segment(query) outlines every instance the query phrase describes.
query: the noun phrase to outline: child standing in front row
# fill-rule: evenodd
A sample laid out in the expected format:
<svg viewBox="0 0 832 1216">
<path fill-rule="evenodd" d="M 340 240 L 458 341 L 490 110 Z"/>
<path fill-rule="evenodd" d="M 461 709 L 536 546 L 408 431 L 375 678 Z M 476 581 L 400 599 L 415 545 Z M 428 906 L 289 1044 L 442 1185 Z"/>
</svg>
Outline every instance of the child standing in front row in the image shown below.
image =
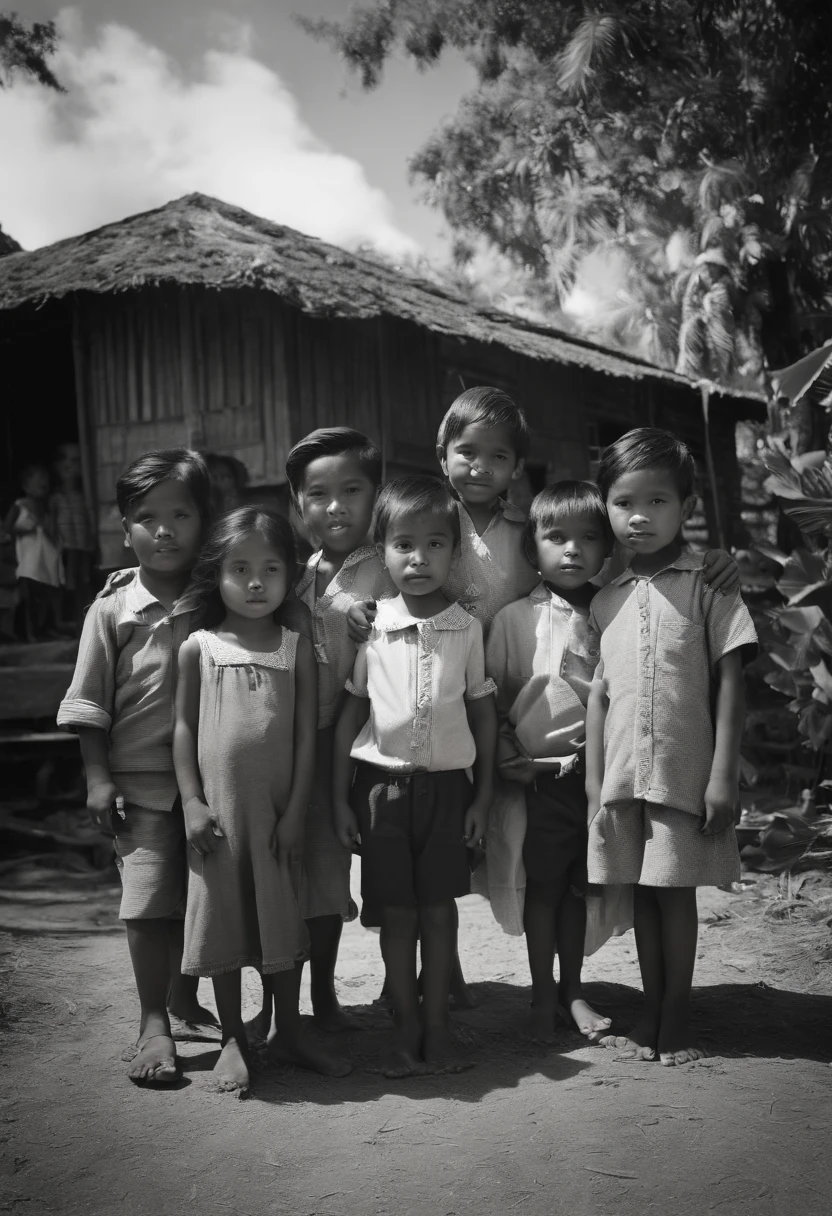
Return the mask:
<svg viewBox="0 0 832 1216">
<path fill-rule="evenodd" d="M 253 505 L 227 513 L 216 525 L 201 554 L 182 607 L 193 611 L 199 628 L 180 648 L 173 757 L 183 804 L 190 870 L 182 971 L 212 978 L 222 1029 L 222 1050 L 214 1072 L 222 1088 L 244 1092 L 249 1086 L 248 1049 L 241 1014 L 241 967 L 256 967 L 273 996 L 275 1029 L 280 1048 L 295 1062 L 331 1076 L 347 1075 L 351 1067 L 322 1051 L 302 1028 L 298 1008 L 301 970 L 308 953 L 308 937 L 297 899 L 306 810 L 314 769 L 318 677 L 311 643 L 279 623 L 279 613 L 295 574 L 294 538 L 288 522 Z"/>
<path fill-rule="evenodd" d="M 690 1027 L 690 1000 L 698 931 L 696 886 L 728 884 L 740 876 L 734 818 L 738 802 L 739 754 L 744 715 L 743 652 L 753 651 L 756 641 L 754 626 L 738 592 L 717 596 L 704 582 L 702 556 L 682 551 L 681 526 L 694 509 L 694 461 L 687 447 L 668 432 L 640 427 L 617 440 L 602 456 L 597 478 L 615 537 L 634 554 L 629 568 L 596 595 L 590 617 L 600 633 L 601 660 L 591 691 L 587 717 L 587 788 L 590 818 L 588 868 L 590 883 L 634 883 L 635 934 L 646 1004 L 644 1016 L 626 1037 L 604 1040 L 645 1060 L 658 1056 L 665 1065 L 684 1064 L 703 1055 Z"/>
<path fill-rule="evenodd" d="M 206 466 L 198 454 L 182 448 L 149 452 L 126 469 L 115 487 L 126 540 L 139 565 L 113 575 L 86 615 L 73 679 L 58 712 L 58 724 L 77 731 L 86 773 L 88 810 L 114 842 L 123 889 L 121 907 L 141 1008 L 140 1037 L 127 1075 L 135 1082 L 168 1085 L 177 1078 L 177 1060 L 167 1008 L 188 1022 L 217 1023 L 196 1001 L 196 981 L 179 975 L 186 888 L 185 833 L 172 756 L 174 673 L 178 650 L 191 630 L 191 614 L 177 603 L 188 582 L 210 512 L 210 484 Z"/>
<path fill-rule="evenodd" d="M 459 551 L 459 517 L 453 497 L 439 481 L 428 476 L 396 479 L 382 489 L 374 511 L 373 532 L 377 549 L 400 595 L 380 604 L 369 642 L 360 648 L 336 732 L 333 793 L 339 836 L 345 845 L 361 836 L 363 898 L 380 912 L 382 952 L 396 1023 L 384 1074 L 399 1078 L 424 1070 L 457 1071 L 464 1065 L 454 1054 L 448 1029 L 448 997 L 455 942 L 455 898 L 470 891 L 467 847 L 481 841 L 491 800 L 496 729 L 493 682 L 485 677 L 481 624 L 459 605 L 450 603 L 442 591 Z M 421 936 L 423 997 L 420 1015 L 416 967 L 417 937 Z M 473 766 L 474 784 L 470 784 L 466 770 Z"/>
<path fill-rule="evenodd" d="M 612 547 L 604 503 L 596 486 L 587 482 L 563 481 L 543 490 L 532 502 L 525 545 L 542 579 L 530 595 L 500 609 L 493 621 L 486 648 L 486 672 L 496 682 L 499 721 L 498 770 L 508 792 L 516 782 L 525 787 L 525 837 L 521 802 L 489 838 L 486 865 L 510 871 L 521 855 L 526 878 L 523 918 L 532 982 L 530 1031 L 537 1040 L 552 1041 L 560 1006 L 589 1041 L 599 1041 L 611 1022 L 594 1011 L 585 999 L 581 982 L 587 919 L 587 803 L 584 785 L 585 712 L 598 655 L 597 639 L 588 623 L 590 604 L 596 589 L 589 580 L 598 575 Z M 559 959 L 559 985 L 555 987 L 553 968 L 556 952 Z"/>
</svg>

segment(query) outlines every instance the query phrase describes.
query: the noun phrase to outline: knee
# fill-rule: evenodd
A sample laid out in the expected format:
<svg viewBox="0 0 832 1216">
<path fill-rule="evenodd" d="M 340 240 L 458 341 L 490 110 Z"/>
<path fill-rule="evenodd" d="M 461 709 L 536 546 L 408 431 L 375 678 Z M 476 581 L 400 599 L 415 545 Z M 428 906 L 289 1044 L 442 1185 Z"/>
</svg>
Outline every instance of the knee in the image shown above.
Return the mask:
<svg viewBox="0 0 832 1216">
<path fill-rule="evenodd" d="M 456 923 L 456 906 L 453 900 L 441 903 L 426 905 L 421 905 L 418 911 L 419 923 L 423 934 L 451 934 L 455 931 Z"/>
</svg>

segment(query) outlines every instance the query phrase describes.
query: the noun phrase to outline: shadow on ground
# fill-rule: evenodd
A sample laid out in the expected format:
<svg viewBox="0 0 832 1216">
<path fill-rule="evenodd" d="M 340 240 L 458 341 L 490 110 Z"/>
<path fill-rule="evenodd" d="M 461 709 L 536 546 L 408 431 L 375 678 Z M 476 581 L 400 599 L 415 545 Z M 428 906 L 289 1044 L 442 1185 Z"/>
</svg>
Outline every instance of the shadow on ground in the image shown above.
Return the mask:
<svg viewBox="0 0 832 1216">
<path fill-rule="evenodd" d="M 530 994 L 530 988 L 495 982 L 472 985 L 479 1006 L 453 1014 L 452 1023 L 461 1051 L 475 1066 L 462 1074 L 391 1080 L 376 1072 L 390 1031 L 390 1016 L 378 1005 L 351 1007 L 364 1024 L 362 1030 L 327 1038 L 328 1045 L 341 1051 L 353 1063 L 355 1072 L 339 1082 L 271 1063 L 263 1052 L 256 1053 L 253 1098 L 268 1103 L 310 1102 L 325 1106 L 378 1100 L 381 1095 L 394 1092 L 414 1100 L 445 1097 L 473 1103 L 496 1091 L 515 1088 L 523 1078 L 536 1076 L 557 1082 L 566 1081 L 596 1064 L 614 1063 L 617 1053 L 589 1047 L 577 1033 L 562 1028 L 551 1046 L 534 1042 L 523 1032 Z M 728 983 L 694 989 L 695 1018 L 704 1047 L 715 1057 L 752 1056 L 763 1059 L 793 1058 L 819 1062 L 832 1062 L 832 997 L 781 990 L 765 985 Z M 637 1018 L 641 1003 L 641 992 L 624 984 L 599 983 L 586 986 L 591 1003 L 613 1017 L 613 1026 L 621 1032 Z M 211 1070 L 217 1058 L 217 1047 L 203 1045 L 182 1059 L 186 1074 Z M 591 1054 L 576 1058 L 573 1053 L 584 1049 Z M 638 1066 L 661 1068 L 657 1063 Z"/>
</svg>

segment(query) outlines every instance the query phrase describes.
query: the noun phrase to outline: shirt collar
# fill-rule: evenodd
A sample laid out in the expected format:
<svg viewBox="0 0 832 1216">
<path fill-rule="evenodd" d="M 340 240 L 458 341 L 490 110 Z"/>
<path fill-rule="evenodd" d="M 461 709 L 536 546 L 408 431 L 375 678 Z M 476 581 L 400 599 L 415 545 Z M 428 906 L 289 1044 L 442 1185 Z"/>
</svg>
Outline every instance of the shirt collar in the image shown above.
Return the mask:
<svg viewBox="0 0 832 1216">
<path fill-rule="evenodd" d="M 136 615 L 141 615 L 149 607 L 153 605 L 163 606 L 153 594 L 146 587 L 141 580 L 138 567 L 119 571 L 108 580 L 108 586 L 111 580 L 119 589 L 124 588 L 125 594 L 125 603 L 129 611 Z M 165 614 L 170 617 L 181 615 L 184 610 L 175 602 L 170 612 Z"/>
<path fill-rule="evenodd" d="M 297 595 L 301 595 L 305 591 L 316 574 L 323 553 L 322 549 L 317 549 L 309 558 L 306 565 L 296 580 L 295 589 Z M 363 545 L 355 549 L 346 557 L 340 570 L 334 577 L 332 581 L 343 571 L 369 558 L 376 556 L 376 548 L 372 545 Z"/>
<path fill-rule="evenodd" d="M 701 554 L 683 551 L 677 559 L 667 565 L 650 577 L 650 582 L 659 575 L 673 569 L 689 571 L 703 570 L 703 559 Z M 619 586 L 637 580 L 640 576 L 629 567 L 608 584 L 612 586 Z"/>
<path fill-rule="evenodd" d="M 560 596 L 550 588 L 546 586 L 545 582 L 541 581 L 533 590 L 529 595 L 529 599 L 536 603 L 550 603 L 571 613 L 586 616 L 588 612 L 587 608 L 583 610 L 578 609 L 566 599 Z"/>
<path fill-rule="evenodd" d="M 498 498 L 492 518 L 500 516 L 509 522 L 525 524 L 527 520 L 525 513 L 519 508 L 507 500 L 502 498 Z M 458 499 L 458 508 L 465 513 L 470 521 L 470 515 L 461 499 Z M 471 519 L 471 525 L 473 528 L 473 522 Z"/>
<path fill-rule="evenodd" d="M 379 631 L 385 633 L 397 632 L 422 625 L 430 625 L 433 629 L 453 631 L 466 629 L 473 619 L 469 613 L 456 602 L 450 604 L 441 612 L 429 618 L 416 618 L 409 613 L 405 605 L 403 597 L 401 595 L 380 604 L 374 626 Z"/>
</svg>

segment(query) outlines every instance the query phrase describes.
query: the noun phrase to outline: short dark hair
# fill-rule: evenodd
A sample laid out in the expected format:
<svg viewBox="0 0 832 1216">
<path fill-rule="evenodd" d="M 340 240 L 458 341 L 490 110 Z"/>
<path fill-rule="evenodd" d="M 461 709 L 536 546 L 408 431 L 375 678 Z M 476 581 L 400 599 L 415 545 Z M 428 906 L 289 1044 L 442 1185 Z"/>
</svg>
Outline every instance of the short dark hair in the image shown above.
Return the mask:
<svg viewBox="0 0 832 1216">
<path fill-rule="evenodd" d="M 455 544 L 460 544 L 460 527 L 457 503 L 444 483 L 435 477 L 427 475 L 414 475 L 392 479 L 380 491 L 374 508 L 372 526 L 373 541 L 377 544 L 384 544 L 388 530 L 392 523 L 404 517 L 430 513 L 448 524 Z"/>
<path fill-rule="evenodd" d="M 374 487 L 379 487 L 382 477 L 382 457 L 379 448 L 365 434 L 349 427 L 340 426 L 315 429 L 298 442 L 290 451 L 286 463 L 286 474 L 290 487 L 293 501 L 297 505 L 306 469 L 311 463 L 319 458 L 350 453 L 356 457 L 362 470 Z"/>
<path fill-rule="evenodd" d="M 244 462 L 231 455 L 212 452 L 206 452 L 202 454 L 210 475 L 222 467 L 228 472 L 234 481 L 236 487 L 239 492 L 247 485 L 249 478 L 249 472 Z"/>
<path fill-rule="evenodd" d="M 288 587 L 292 586 L 297 570 L 297 558 L 294 534 L 290 524 L 282 515 L 253 504 L 239 507 L 223 515 L 214 525 L 202 548 L 187 589 L 176 605 L 178 610 L 191 610 L 195 611 L 194 626 L 213 628 L 224 619 L 225 609 L 219 589 L 219 582 L 222 564 L 230 552 L 254 533 L 259 533 L 279 554 L 288 569 Z"/>
<path fill-rule="evenodd" d="M 598 486 L 605 502 L 614 483 L 627 473 L 652 469 L 667 471 L 672 476 L 682 501 L 693 494 L 696 471 L 694 458 L 688 446 L 667 430 L 650 427 L 632 429 L 604 450 L 599 465 L 597 477 Z"/>
<path fill-rule="evenodd" d="M 126 518 L 150 491 L 163 482 L 171 480 L 181 482 L 194 502 L 203 524 L 210 522 L 212 511 L 211 483 L 207 467 L 203 458 L 198 452 L 184 448 L 149 451 L 132 463 L 119 477 L 116 486 L 116 495 L 119 511 Z"/>
<path fill-rule="evenodd" d="M 505 426 L 509 432 L 514 451 L 518 459 L 527 456 L 530 444 L 530 430 L 524 413 L 504 390 L 493 387 L 482 386 L 465 390 L 454 401 L 441 421 L 437 437 L 437 446 L 445 453 L 452 442 L 470 425 L 483 425 L 488 427 Z"/>
<path fill-rule="evenodd" d="M 536 564 L 535 544 L 538 530 L 550 527 L 565 519 L 579 515 L 589 516 L 595 521 L 604 538 L 608 550 L 612 550 L 613 538 L 604 501 L 598 486 L 591 482 L 574 480 L 563 480 L 546 487 L 537 494 L 530 507 L 524 535 L 524 552 Z"/>
</svg>

